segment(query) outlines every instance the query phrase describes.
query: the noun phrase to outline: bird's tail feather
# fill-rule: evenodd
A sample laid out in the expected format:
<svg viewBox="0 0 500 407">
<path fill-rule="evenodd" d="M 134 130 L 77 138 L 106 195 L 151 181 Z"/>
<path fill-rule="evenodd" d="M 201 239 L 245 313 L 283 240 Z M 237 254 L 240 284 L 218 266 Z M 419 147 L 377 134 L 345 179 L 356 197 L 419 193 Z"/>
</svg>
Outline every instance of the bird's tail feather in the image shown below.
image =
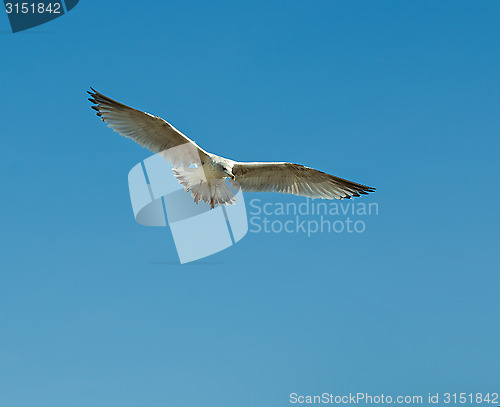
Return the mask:
<svg viewBox="0 0 500 407">
<path fill-rule="evenodd" d="M 216 205 L 234 205 L 236 201 L 236 198 L 226 184 L 224 179 L 211 179 L 207 180 L 202 167 L 197 167 L 193 168 L 174 168 L 173 171 L 175 176 L 186 191 L 190 191 L 196 203 L 197 203 L 201 200 L 210 205 L 212 209 Z"/>
</svg>

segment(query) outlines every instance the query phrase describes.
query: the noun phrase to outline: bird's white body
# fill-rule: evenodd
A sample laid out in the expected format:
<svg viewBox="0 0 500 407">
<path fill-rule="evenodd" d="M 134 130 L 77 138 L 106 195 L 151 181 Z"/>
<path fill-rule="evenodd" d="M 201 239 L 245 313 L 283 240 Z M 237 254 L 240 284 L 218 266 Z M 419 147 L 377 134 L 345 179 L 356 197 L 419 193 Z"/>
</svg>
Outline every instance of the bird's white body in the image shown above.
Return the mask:
<svg viewBox="0 0 500 407">
<path fill-rule="evenodd" d="M 202 165 L 206 178 L 209 179 L 232 178 L 232 169 L 235 162 L 231 160 L 209 153 L 209 157 Z"/>
<path fill-rule="evenodd" d="M 234 204 L 236 199 L 233 193 L 226 184 L 225 179 L 229 179 L 235 180 L 231 173 L 234 162 L 212 154 L 208 154 L 203 161 L 188 168 L 182 167 L 178 167 L 173 169 L 175 176 L 181 185 L 183 185 L 186 191 L 191 193 L 196 203 L 201 200 L 209 204 L 212 208 L 216 205 L 223 205 Z"/>
</svg>

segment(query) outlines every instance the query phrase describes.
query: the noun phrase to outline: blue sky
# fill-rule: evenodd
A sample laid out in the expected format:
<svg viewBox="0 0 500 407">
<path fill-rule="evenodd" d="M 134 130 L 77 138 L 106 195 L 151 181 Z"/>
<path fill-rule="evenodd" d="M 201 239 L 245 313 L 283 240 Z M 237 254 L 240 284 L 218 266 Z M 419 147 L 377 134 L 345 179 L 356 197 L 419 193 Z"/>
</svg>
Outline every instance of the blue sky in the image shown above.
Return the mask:
<svg viewBox="0 0 500 407">
<path fill-rule="evenodd" d="M 364 392 L 399 395 L 453 392 L 498 392 L 499 338 L 498 202 L 500 130 L 499 2 L 491 1 L 382 1 L 150 2 L 146 5 L 128 0 L 82 1 L 69 14 L 31 30 L 12 35 L 6 14 L 0 15 L 2 173 L 0 279 L 0 406 L 153 406 L 287 406 L 290 392 L 305 394 Z M 301 163 L 378 188 L 376 193 L 357 202 L 377 202 L 380 214 L 369 217 L 363 234 L 251 234 L 229 249 L 196 263 L 179 266 L 171 235 L 166 229 L 136 225 L 129 202 L 127 172 L 150 153 L 106 128 L 91 111 L 85 91 L 91 86 L 125 103 L 164 117 L 209 151 L 238 160 L 281 160 Z M 302 202 L 302 198 L 248 193 L 245 198 L 273 202 Z"/>
</svg>

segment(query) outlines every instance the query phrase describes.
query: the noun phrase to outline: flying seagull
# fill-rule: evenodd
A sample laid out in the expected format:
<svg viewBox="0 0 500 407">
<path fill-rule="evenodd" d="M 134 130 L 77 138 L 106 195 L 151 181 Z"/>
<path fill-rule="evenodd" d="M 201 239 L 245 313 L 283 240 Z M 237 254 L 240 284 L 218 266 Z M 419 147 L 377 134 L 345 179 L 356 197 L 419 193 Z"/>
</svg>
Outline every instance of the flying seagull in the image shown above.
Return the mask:
<svg viewBox="0 0 500 407">
<path fill-rule="evenodd" d="M 236 198 L 225 183 L 226 179 L 244 192 L 277 192 L 313 198 L 330 199 L 348 199 L 376 191 L 374 188 L 346 180 L 302 165 L 284 162 L 238 162 L 215 155 L 204 150 L 162 118 L 135 109 L 118 102 L 91 88 L 89 101 L 93 103 L 92 107 L 106 124 L 116 132 L 123 136 L 131 139 L 154 153 L 158 153 L 172 163 L 175 176 L 186 191 L 190 191 L 196 203 L 201 200 L 212 206 L 234 204 Z"/>
</svg>

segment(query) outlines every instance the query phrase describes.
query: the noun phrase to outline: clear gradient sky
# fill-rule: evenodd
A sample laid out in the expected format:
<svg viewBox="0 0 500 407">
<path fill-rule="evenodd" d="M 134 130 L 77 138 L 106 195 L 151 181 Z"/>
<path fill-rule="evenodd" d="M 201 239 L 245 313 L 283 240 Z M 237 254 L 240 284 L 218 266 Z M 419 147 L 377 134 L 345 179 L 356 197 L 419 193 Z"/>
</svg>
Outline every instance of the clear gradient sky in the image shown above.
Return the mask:
<svg viewBox="0 0 500 407">
<path fill-rule="evenodd" d="M 500 1 L 290 1 L 238 2 L 84 0 L 67 15 L 29 31 L 11 34 L 6 13 L 0 13 L 1 134 L 0 369 L 0 407 L 289 406 L 289 394 L 368 392 L 375 394 L 426 394 L 430 392 L 500 392 L 500 323 L 498 250 L 500 161 Z M 152 154 L 106 128 L 92 112 L 85 92 L 90 86 L 130 105 L 162 116 L 209 151 L 238 160 L 281 160 L 301 163 L 376 187 L 377 192 L 356 202 L 377 202 L 380 214 L 369 218 L 363 234 L 249 234 L 234 247 L 195 263 L 179 266 L 170 231 L 135 224 L 128 195 L 127 171 Z M 302 202 L 301 198 L 263 194 L 246 194 L 265 202 Z"/>
</svg>

